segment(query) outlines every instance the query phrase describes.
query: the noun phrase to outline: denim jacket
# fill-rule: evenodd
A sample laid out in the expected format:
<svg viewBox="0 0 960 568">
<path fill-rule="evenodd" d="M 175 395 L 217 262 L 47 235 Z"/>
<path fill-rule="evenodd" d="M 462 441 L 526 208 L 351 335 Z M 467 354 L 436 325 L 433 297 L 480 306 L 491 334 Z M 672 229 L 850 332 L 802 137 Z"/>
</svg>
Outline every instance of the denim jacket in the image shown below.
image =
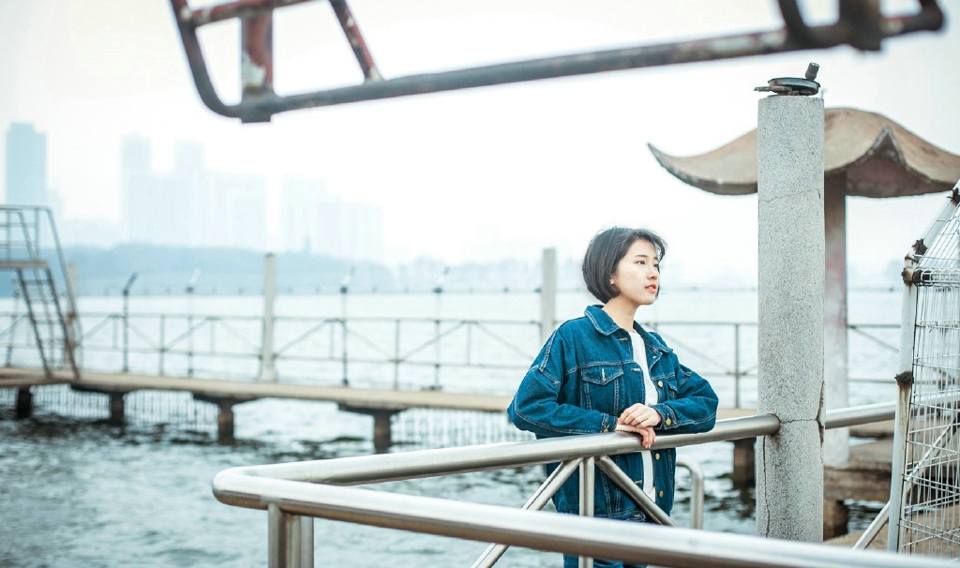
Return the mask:
<svg viewBox="0 0 960 568">
<path fill-rule="evenodd" d="M 539 438 L 615 431 L 618 416 L 629 406 L 646 399 L 642 370 L 635 361 L 632 342 L 627 331 L 622 329 L 598 306 L 588 306 L 583 317 L 566 321 L 551 335 L 523 379 L 507 411 L 510 418 L 518 428 L 532 432 Z M 643 339 L 651 380 L 658 390 L 659 403 L 653 407 L 661 414 L 662 422 L 654 429 L 659 433 L 696 433 L 711 430 L 715 423 L 718 399 L 709 382 L 679 363 L 678 358 L 657 334 L 648 332 L 635 322 L 634 327 Z M 626 518 L 635 514 L 640 508 L 605 475 L 597 472 L 595 491 L 595 516 Z M 669 514 L 673 505 L 675 484 L 676 450 L 652 450 L 657 505 Z M 553 497 L 558 512 L 576 513 L 580 510 L 578 482 L 575 475 Z M 611 457 L 629 477 L 642 487 L 644 469 L 640 452 Z M 546 467 L 548 476 L 559 464 L 551 464 Z"/>
</svg>

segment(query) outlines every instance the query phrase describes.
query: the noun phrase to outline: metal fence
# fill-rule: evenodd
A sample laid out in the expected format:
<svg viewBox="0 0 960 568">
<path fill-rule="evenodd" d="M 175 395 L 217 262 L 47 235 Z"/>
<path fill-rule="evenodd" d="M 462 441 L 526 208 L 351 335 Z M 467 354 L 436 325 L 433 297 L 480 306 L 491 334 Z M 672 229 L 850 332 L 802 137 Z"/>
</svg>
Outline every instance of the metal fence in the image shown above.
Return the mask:
<svg viewBox="0 0 960 568">
<path fill-rule="evenodd" d="M 960 559 L 960 438 L 956 435 L 960 422 L 960 207 L 960 198 L 955 188 L 952 200 L 922 240 L 915 244 L 904 271 L 908 297 L 905 301 L 904 333 L 905 372 L 899 376 L 901 394 L 897 420 L 897 444 L 894 450 L 894 477 L 891 489 L 891 525 L 888 538 L 888 549 Z"/>
<path fill-rule="evenodd" d="M 346 385 L 375 388 L 442 389 L 457 392 L 511 392 L 541 346 L 541 325 L 539 321 L 425 318 L 311 317 L 274 317 L 274 365 L 282 382 Z M 91 371 L 249 380 L 259 377 L 263 358 L 262 341 L 263 318 L 259 316 L 224 315 L 195 315 L 180 313 L 132 313 L 125 311 L 81 314 L 84 332 L 78 339 L 78 357 L 84 369 Z M 656 322 L 644 322 L 644 326 L 661 334 L 680 355 L 684 363 L 712 381 L 726 407 L 751 407 L 755 402 L 757 327 L 755 323 L 732 322 Z M 857 374 L 849 379 L 855 383 L 886 382 L 894 372 L 898 350 L 899 325 L 891 324 L 851 324 L 850 329 L 851 352 L 868 364 L 850 365 Z M 14 305 L 14 310 L 0 313 L 0 346 L 6 366 L 37 366 L 35 345 L 26 315 Z M 482 371 L 483 381 L 477 382 L 478 371 Z"/>
</svg>

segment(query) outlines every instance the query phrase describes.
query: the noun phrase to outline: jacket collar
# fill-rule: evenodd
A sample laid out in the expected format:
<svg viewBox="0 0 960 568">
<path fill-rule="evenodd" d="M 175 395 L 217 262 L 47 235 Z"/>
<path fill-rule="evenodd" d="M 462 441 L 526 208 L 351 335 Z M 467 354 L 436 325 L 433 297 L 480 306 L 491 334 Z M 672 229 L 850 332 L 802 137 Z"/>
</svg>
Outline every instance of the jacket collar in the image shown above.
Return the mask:
<svg viewBox="0 0 960 568">
<path fill-rule="evenodd" d="M 611 335 L 620 329 L 620 328 L 602 308 L 600 305 L 589 305 L 585 311 L 585 316 L 591 321 L 598 333 L 607 336 Z M 656 350 L 664 352 L 671 352 L 672 350 L 667 346 L 663 342 L 658 336 L 647 332 L 634 320 L 634 329 L 637 330 L 647 345 Z"/>
</svg>

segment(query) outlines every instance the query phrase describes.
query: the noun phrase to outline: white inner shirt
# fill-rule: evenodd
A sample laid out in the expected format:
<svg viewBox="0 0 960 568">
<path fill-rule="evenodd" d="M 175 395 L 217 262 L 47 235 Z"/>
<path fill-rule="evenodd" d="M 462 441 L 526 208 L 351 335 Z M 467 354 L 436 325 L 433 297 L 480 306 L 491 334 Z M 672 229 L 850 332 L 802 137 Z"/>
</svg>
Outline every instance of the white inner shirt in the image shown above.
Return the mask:
<svg viewBox="0 0 960 568">
<path fill-rule="evenodd" d="M 633 347 L 634 359 L 642 371 L 644 384 L 645 398 L 643 404 L 650 406 L 656 405 L 659 401 L 659 397 L 658 392 L 650 377 L 649 368 L 646 357 L 645 348 L 643 340 L 639 333 L 634 330 L 630 334 Z M 648 449 L 640 452 L 642 457 L 643 467 L 643 485 L 642 490 L 654 500 L 655 496 L 654 473 L 651 453 Z"/>
</svg>

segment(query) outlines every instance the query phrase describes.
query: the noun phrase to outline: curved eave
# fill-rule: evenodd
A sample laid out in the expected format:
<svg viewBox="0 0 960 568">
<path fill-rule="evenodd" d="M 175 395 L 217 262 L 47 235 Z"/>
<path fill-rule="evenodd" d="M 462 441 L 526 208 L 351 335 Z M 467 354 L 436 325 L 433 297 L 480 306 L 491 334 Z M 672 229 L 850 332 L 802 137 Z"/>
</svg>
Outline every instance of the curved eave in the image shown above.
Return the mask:
<svg viewBox="0 0 960 568">
<path fill-rule="evenodd" d="M 960 157 L 930 144 L 882 115 L 854 109 L 839 108 L 825 110 L 825 135 L 824 146 L 825 176 L 847 174 L 847 195 L 879 198 L 916 195 L 950 190 L 960 178 Z M 649 149 L 660 164 L 673 175 L 688 184 L 712 193 L 724 195 L 742 195 L 757 192 L 757 148 L 756 129 L 715 150 L 701 155 L 685 157 L 670 156 L 648 143 Z"/>
</svg>

